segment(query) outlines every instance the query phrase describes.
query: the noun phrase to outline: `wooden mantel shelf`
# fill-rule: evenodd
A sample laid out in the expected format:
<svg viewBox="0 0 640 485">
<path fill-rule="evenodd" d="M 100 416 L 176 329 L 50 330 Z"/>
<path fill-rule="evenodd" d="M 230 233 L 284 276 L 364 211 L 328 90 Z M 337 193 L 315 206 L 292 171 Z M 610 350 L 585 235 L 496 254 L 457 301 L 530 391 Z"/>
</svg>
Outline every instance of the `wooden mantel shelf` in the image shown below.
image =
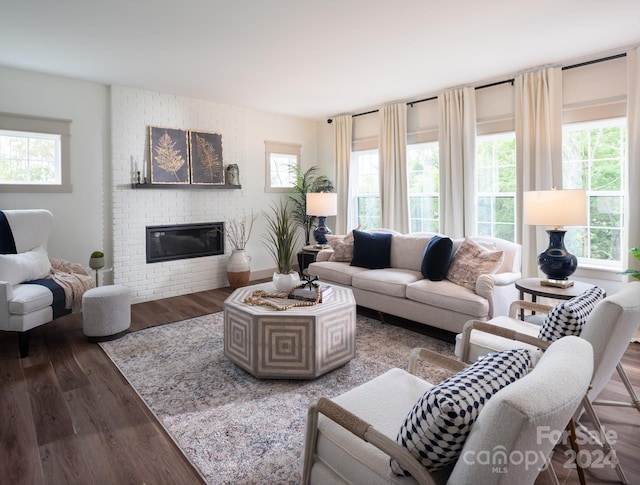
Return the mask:
<svg viewBox="0 0 640 485">
<path fill-rule="evenodd" d="M 168 184 L 134 183 L 131 188 L 138 189 L 220 189 L 224 190 L 229 189 L 241 189 L 241 185 L 234 185 L 212 184 Z"/>
</svg>

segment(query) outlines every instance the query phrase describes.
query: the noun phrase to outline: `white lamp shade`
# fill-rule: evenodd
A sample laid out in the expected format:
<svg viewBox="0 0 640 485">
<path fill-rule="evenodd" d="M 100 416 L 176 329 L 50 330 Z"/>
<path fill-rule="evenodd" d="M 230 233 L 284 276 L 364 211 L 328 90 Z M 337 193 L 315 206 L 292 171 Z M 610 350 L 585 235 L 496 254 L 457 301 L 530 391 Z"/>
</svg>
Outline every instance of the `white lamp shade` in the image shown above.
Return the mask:
<svg viewBox="0 0 640 485">
<path fill-rule="evenodd" d="M 549 190 L 545 191 L 536 191 L 524 192 L 524 197 L 523 201 L 524 205 L 524 223 L 529 225 L 552 226 L 556 227 L 563 226 L 577 226 L 586 225 L 587 221 L 587 196 L 585 190 Z"/>
<path fill-rule="evenodd" d="M 307 215 L 320 216 L 332 216 L 337 214 L 337 193 L 306 193 L 306 209 Z"/>
</svg>

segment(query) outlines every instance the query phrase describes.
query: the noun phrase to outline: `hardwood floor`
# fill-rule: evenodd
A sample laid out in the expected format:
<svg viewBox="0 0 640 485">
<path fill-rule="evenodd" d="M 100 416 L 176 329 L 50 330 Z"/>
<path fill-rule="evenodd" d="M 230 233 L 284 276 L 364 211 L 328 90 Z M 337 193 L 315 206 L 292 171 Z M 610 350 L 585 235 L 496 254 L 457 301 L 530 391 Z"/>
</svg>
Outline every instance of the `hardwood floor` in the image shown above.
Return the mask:
<svg viewBox="0 0 640 485">
<path fill-rule="evenodd" d="M 69 315 L 33 330 L 29 358 L 19 359 L 17 335 L 0 331 L 0 484 L 193 484 L 202 483 L 201 478 L 97 344 L 88 342 L 83 334 L 81 315 Z M 183 296 L 132 305 L 132 331 L 219 311 L 231 289 L 223 288 Z M 640 453 L 640 413 L 632 409 L 598 407 L 598 413 L 606 429 L 617 436 L 615 447 L 630 483 L 640 483 L 640 462 L 636 459 Z M 633 384 L 640 390 L 640 344 L 631 344 L 622 361 Z M 554 456 L 554 466 L 562 483 L 579 484 L 576 472 L 564 467 L 566 449 L 559 447 Z M 587 470 L 587 483 L 617 483 L 615 472 L 609 468 Z M 624 397 L 624 389 L 616 375 L 603 392 L 605 398 Z M 597 448 L 588 447 L 589 452 L 595 457 Z"/>
</svg>

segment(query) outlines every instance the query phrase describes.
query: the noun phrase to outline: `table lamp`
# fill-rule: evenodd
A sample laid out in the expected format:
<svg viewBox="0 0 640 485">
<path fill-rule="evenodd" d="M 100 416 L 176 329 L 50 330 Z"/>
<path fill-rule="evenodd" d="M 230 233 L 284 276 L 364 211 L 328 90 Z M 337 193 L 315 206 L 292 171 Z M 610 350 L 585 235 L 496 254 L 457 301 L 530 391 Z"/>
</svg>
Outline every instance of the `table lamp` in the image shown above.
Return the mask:
<svg viewBox="0 0 640 485">
<path fill-rule="evenodd" d="M 313 234 L 318 244 L 323 245 L 327 244 L 326 235 L 330 235 L 331 231 L 326 225 L 326 217 L 336 215 L 337 213 L 337 193 L 306 193 L 306 211 L 307 215 L 318 216 L 318 224 Z"/>
<path fill-rule="evenodd" d="M 540 280 L 542 285 L 564 287 L 569 287 L 574 283 L 567 278 L 577 270 L 577 258 L 566 250 L 564 243 L 564 236 L 567 231 L 560 226 L 582 226 L 587 224 L 587 196 L 585 190 L 553 190 L 524 192 L 524 223 L 530 225 L 553 226 L 546 231 L 549 235 L 549 245 L 547 249 L 538 255 L 537 261 L 540 269 L 549 278 Z"/>
</svg>

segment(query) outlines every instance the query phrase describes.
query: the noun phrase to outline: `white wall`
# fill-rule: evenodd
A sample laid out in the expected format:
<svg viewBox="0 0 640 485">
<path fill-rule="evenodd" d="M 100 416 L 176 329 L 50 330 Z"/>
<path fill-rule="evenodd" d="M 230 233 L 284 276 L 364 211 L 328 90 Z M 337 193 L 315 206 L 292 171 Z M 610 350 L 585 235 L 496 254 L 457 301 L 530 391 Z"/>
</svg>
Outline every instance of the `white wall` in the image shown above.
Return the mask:
<svg viewBox="0 0 640 485">
<path fill-rule="evenodd" d="M 145 301 L 226 286 L 226 260 L 232 249 L 227 246 L 225 255 L 147 264 L 145 253 L 145 226 L 152 225 L 228 221 L 253 213 L 259 216 L 246 251 L 252 256 L 252 279 L 270 275 L 275 266 L 263 244 L 262 234 L 265 226 L 263 213 L 281 194 L 265 193 L 265 140 L 302 144 L 302 160 L 305 167 L 317 164 L 316 122 L 254 111 L 222 104 L 123 87 L 111 87 L 113 186 L 114 281 L 129 286 L 134 291 L 134 301 Z M 131 185 L 134 167 L 149 162 L 148 126 L 160 126 L 222 133 L 224 163 L 238 163 L 242 190 L 214 189 L 189 190 L 180 188 L 160 189 L 133 189 Z"/>
<path fill-rule="evenodd" d="M 46 208 L 54 214 L 54 223 L 48 244 L 49 254 L 54 257 L 87 265 L 91 251 L 105 249 L 109 265 L 110 243 L 110 233 L 104 229 L 110 216 L 109 191 L 109 147 L 110 143 L 109 122 L 109 90 L 103 85 L 36 73 L 0 67 L 0 111 L 20 114 L 71 119 L 71 193 L 42 194 L 34 193 L 3 193 L 0 185 L 0 209 L 21 209 Z"/>
</svg>

